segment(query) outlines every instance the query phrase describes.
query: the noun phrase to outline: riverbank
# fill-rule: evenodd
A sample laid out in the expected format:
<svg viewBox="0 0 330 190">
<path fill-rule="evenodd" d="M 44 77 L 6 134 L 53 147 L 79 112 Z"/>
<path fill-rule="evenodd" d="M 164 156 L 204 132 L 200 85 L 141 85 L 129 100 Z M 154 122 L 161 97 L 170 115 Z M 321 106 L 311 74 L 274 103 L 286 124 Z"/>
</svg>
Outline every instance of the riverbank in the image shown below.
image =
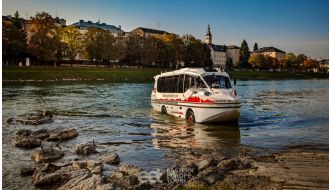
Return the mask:
<svg viewBox="0 0 330 190">
<path fill-rule="evenodd" d="M 10 67 L 2 67 L 2 80 L 5 81 L 98 81 L 96 80 L 114 82 L 136 82 L 134 83 L 152 82 L 154 76 L 166 71 L 165 69 L 137 69 L 115 68 L 108 68 L 88 67 L 86 68 L 76 67 Z M 295 79 L 325 79 L 329 78 L 329 74 L 319 73 L 292 73 L 286 72 L 244 71 L 229 71 L 231 78 L 236 78 L 240 80 L 272 80 Z"/>
<path fill-rule="evenodd" d="M 315 150 L 300 148 L 291 148 L 284 151 L 272 153 L 266 150 L 256 150 L 250 147 L 246 147 L 240 150 L 240 155 L 235 158 L 229 158 L 224 156 L 221 151 L 203 152 L 196 151 L 186 152 L 181 155 L 181 159 L 180 166 L 186 167 L 190 167 L 192 163 L 196 163 L 199 169 L 197 174 L 189 179 L 186 183 L 178 185 L 179 189 L 206 189 L 204 190 L 213 189 L 328 189 L 328 152 L 324 150 Z M 262 155 L 257 152 L 262 152 Z"/>
</svg>

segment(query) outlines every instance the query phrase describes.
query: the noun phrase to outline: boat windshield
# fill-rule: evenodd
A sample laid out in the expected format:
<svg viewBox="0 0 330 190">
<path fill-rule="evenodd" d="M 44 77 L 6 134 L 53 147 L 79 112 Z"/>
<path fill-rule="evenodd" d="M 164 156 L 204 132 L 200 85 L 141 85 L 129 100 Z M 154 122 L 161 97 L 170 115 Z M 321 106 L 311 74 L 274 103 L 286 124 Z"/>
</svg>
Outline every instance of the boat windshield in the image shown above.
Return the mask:
<svg viewBox="0 0 330 190">
<path fill-rule="evenodd" d="M 208 75 L 203 77 L 206 82 L 210 88 L 214 88 L 227 89 L 232 88 L 229 77 L 218 75 Z"/>
</svg>

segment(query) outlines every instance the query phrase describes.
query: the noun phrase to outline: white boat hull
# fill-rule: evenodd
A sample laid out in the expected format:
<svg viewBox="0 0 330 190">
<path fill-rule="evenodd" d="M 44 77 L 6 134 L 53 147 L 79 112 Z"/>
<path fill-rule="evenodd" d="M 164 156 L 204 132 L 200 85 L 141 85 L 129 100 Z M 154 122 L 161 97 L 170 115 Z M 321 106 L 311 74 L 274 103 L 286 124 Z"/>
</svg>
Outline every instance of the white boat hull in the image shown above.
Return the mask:
<svg viewBox="0 0 330 190">
<path fill-rule="evenodd" d="M 212 122 L 222 122 L 237 121 L 240 116 L 240 103 L 216 103 L 210 104 L 188 103 L 176 103 L 170 102 L 152 101 L 151 105 L 152 105 L 153 109 L 160 112 L 162 111 L 162 107 L 165 106 L 167 114 L 182 118 L 186 118 L 186 114 L 189 109 L 193 111 L 195 118 L 195 122 L 203 123 Z"/>
</svg>

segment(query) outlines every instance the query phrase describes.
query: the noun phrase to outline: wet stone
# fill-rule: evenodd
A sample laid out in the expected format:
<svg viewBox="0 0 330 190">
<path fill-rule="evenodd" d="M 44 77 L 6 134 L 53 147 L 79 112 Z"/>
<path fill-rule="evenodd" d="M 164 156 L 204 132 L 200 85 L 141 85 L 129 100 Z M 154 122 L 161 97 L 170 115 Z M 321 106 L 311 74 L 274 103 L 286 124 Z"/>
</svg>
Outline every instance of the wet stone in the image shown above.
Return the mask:
<svg viewBox="0 0 330 190">
<path fill-rule="evenodd" d="M 9 118 L 7 121 L 7 123 L 12 124 L 21 123 L 19 124 L 28 125 L 38 125 L 48 123 L 50 123 L 54 121 L 53 118 L 53 113 L 50 111 L 43 111 L 45 112 L 40 111 L 39 112 L 20 115 L 15 118 Z"/>
<path fill-rule="evenodd" d="M 40 146 L 42 144 L 42 140 L 39 139 L 33 136 L 31 136 L 32 132 L 29 130 L 22 129 L 24 130 L 20 130 L 15 133 L 13 138 L 12 141 L 13 145 L 18 146 L 16 147 L 27 148 L 31 148 Z"/>
<path fill-rule="evenodd" d="M 48 149 L 38 149 L 37 151 L 33 152 L 31 157 L 33 161 L 38 162 L 36 163 L 52 162 L 61 158 L 64 156 L 64 152 L 62 151 L 50 148 L 46 148 Z"/>
<path fill-rule="evenodd" d="M 79 135 L 76 129 L 57 129 L 50 131 L 50 135 L 47 140 L 50 141 L 61 141 L 71 139 L 77 137 Z"/>
<path fill-rule="evenodd" d="M 101 159 L 102 162 L 106 164 L 114 165 L 118 165 L 120 161 L 120 159 L 117 153 L 112 153 L 109 155 L 103 156 Z"/>
<path fill-rule="evenodd" d="M 73 152 L 78 155 L 87 155 L 98 152 L 96 150 L 96 145 L 94 143 L 93 141 L 93 143 L 85 144 L 79 144 L 74 147 Z"/>
<path fill-rule="evenodd" d="M 198 171 L 201 171 L 212 165 L 216 165 L 216 161 L 217 162 L 214 158 L 209 158 L 201 161 L 197 164 L 198 168 Z"/>
<path fill-rule="evenodd" d="M 24 166 L 26 167 L 22 167 L 21 170 L 21 176 L 23 177 L 28 176 L 32 176 L 33 174 L 36 169 L 35 167 L 31 166 Z"/>
<path fill-rule="evenodd" d="M 49 131 L 46 129 L 41 129 L 36 131 L 35 131 L 31 133 L 31 137 L 32 136 L 38 139 L 43 140 L 49 137 L 50 135 Z"/>
<path fill-rule="evenodd" d="M 250 162 L 246 160 L 232 159 L 227 159 L 229 160 L 224 160 L 220 162 L 217 166 L 220 169 L 225 171 L 236 170 L 248 169 L 252 167 Z"/>
</svg>

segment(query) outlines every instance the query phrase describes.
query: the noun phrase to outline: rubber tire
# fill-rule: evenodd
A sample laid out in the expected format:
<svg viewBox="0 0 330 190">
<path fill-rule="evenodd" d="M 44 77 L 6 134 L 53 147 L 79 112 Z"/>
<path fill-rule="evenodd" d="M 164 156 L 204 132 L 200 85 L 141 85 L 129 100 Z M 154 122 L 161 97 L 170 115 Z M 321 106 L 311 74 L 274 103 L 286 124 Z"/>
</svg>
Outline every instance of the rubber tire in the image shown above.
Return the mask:
<svg viewBox="0 0 330 190">
<path fill-rule="evenodd" d="M 165 106 L 162 106 L 161 109 L 161 113 L 163 114 L 167 114 L 167 110 Z"/>
<path fill-rule="evenodd" d="M 195 119 L 194 112 L 190 109 L 188 109 L 186 113 L 186 120 L 189 122 L 195 123 Z"/>
</svg>

